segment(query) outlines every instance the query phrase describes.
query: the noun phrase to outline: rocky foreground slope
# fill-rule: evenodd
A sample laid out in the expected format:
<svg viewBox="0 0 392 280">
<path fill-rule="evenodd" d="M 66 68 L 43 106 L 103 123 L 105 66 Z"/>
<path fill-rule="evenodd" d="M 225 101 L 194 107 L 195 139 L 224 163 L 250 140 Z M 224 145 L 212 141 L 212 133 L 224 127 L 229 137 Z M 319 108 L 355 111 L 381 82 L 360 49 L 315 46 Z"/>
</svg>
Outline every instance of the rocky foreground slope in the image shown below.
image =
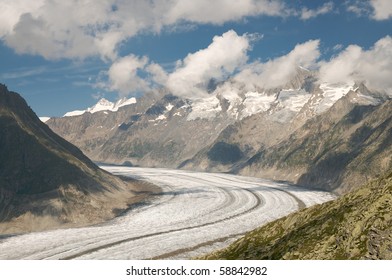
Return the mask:
<svg viewBox="0 0 392 280">
<path fill-rule="evenodd" d="M 21 97 L 17 93 L 9 92 L 5 85 L 0 85 L 0 229 L 0 233 L 12 233 L 33 231 L 68 226 L 75 226 L 100 222 L 115 215 L 120 211 L 127 208 L 129 204 L 141 197 L 137 192 L 143 190 L 143 186 L 136 182 L 126 182 L 100 169 L 87 158 L 80 150 L 51 131 L 46 125 L 42 123 Z"/>
<path fill-rule="evenodd" d="M 333 201 L 311 207 L 277 220 L 249 233 L 228 247 L 204 257 L 206 259 L 392 259 L 392 171 L 381 178 L 370 182 L 364 186 Z"/>
</svg>

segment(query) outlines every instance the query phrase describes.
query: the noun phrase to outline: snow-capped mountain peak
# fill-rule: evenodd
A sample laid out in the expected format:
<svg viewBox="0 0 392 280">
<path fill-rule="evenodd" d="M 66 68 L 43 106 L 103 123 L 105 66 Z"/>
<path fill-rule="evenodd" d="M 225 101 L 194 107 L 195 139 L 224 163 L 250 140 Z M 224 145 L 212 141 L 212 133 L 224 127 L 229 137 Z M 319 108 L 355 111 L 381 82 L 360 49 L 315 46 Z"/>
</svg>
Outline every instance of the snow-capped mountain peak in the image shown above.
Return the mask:
<svg viewBox="0 0 392 280">
<path fill-rule="evenodd" d="M 310 116 L 321 114 L 329 109 L 338 100 L 355 89 L 355 83 L 350 81 L 338 84 L 324 83 L 319 83 L 316 78 L 316 74 L 306 69 L 299 67 L 296 75 L 281 88 L 271 89 L 259 89 L 248 91 L 244 91 L 241 85 L 234 81 L 220 85 L 215 91 L 215 95 L 210 97 L 193 100 L 192 105 L 192 110 L 187 119 L 194 120 L 198 118 L 211 120 L 224 113 L 230 118 L 236 120 L 241 120 L 252 115 L 264 112 L 268 113 L 272 120 L 282 123 L 294 120 L 295 116 L 301 113 Z"/>
<path fill-rule="evenodd" d="M 101 111 L 111 111 L 113 112 L 118 111 L 119 108 L 133 104 L 137 103 L 136 98 L 132 97 L 133 98 L 122 98 L 118 100 L 118 101 L 114 103 L 104 98 L 101 98 L 94 106 L 90 107 L 85 110 L 77 110 L 69 112 L 67 112 L 64 116 L 64 117 L 81 115 L 87 112 L 92 114 Z"/>
<path fill-rule="evenodd" d="M 124 98 L 119 99 L 114 105 L 113 110 L 116 111 L 118 110 L 118 108 L 129 105 L 134 104 L 138 101 L 135 100 L 137 99 L 133 97 L 128 99 L 124 97 Z"/>
<path fill-rule="evenodd" d="M 98 101 L 97 105 L 96 103 L 93 107 L 87 109 L 87 112 L 94 113 L 99 111 L 103 111 L 110 110 L 114 107 L 114 103 L 111 102 L 104 98 L 102 98 Z"/>
</svg>

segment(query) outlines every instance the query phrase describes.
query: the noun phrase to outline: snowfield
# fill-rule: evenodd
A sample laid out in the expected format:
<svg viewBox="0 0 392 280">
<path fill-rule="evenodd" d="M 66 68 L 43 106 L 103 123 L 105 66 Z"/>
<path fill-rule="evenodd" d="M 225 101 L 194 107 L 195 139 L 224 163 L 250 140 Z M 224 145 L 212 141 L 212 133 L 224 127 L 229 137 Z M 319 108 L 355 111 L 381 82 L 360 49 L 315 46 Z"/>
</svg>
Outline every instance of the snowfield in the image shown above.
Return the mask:
<svg viewBox="0 0 392 280">
<path fill-rule="evenodd" d="M 167 258 L 176 259 L 190 258 L 222 247 L 247 232 L 268 222 L 279 218 L 297 210 L 301 207 L 326 202 L 336 197 L 328 192 L 310 190 L 284 183 L 248 177 L 225 174 L 192 172 L 180 170 L 101 166 L 110 172 L 148 181 L 161 187 L 163 192 L 144 203 L 135 206 L 123 215 L 103 224 L 89 227 L 65 229 L 21 235 L 0 239 L 0 259 L 163 259 Z"/>
</svg>

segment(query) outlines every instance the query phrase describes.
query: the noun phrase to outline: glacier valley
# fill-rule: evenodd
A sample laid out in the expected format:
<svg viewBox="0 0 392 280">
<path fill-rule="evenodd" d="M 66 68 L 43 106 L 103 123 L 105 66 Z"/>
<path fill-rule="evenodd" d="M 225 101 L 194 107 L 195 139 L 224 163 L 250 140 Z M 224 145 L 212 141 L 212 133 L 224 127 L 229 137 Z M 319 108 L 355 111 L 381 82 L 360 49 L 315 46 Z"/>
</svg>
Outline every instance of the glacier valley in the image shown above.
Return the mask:
<svg viewBox="0 0 392 280">
<path fill-rule="evenodd" d="M 144 203 L 132 206 L 127 212 L 108 222 L 90 227 L 63 229 L 0 238 L 0 259 L 187 259 L 221 248 L 247 232 L 268 222 L 282 217 L 299 209 L 332 200 L 336 197 L 332 193 L 303 188 L 286 183 L 248 177 L 219 173 L 208 173 L 166 169 L 137 168 L 118 166 L 100 166 L 111 173 L 148 181 L 161 187 L 162 192 Z"/>
</svg>

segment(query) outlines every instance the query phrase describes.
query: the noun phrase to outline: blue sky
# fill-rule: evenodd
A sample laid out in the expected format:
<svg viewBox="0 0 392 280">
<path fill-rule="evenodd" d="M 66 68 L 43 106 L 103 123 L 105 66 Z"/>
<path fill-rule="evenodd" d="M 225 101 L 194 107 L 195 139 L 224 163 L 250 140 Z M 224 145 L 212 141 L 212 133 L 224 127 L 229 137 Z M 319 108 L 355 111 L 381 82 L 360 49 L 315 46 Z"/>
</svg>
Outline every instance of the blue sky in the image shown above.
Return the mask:
<svg viewBox="0 0 392 280">
<path fill-rule="evenodd" d="M 392 88 L 390 79 L 392 72 L 391 58 L 392 48 L 392 0 L 305 1 L 231 0 L 201 1 L 180 0 L 132 1 L 111 0 L 101 1 L 77 0 L 68 1 L 26 0 L 0 0 L 0 83 L 6 84 L 9 89 L 20 93 L 39 116 L 62 116 L 65 112 L 92 106 L 101 96 L 113 101 L 123 96 L 136 96 L 148 91 L 163 87 L 176 94 L 188 97 L 201 96 L 208 78 L 223 79 L 235 76 L 245 83 L 252 83 L 267 87 L 279 86 L 285 75 L 272 82 L 270 77 L 275 71 L 291 73 L 291 64 L 320 69 L 325 80 L 336 82 L 340 79 L 362 79 L 373 85 L 388 90 Z M 377 76 L 372 72 L 381 73 Z"/>
</svg>

